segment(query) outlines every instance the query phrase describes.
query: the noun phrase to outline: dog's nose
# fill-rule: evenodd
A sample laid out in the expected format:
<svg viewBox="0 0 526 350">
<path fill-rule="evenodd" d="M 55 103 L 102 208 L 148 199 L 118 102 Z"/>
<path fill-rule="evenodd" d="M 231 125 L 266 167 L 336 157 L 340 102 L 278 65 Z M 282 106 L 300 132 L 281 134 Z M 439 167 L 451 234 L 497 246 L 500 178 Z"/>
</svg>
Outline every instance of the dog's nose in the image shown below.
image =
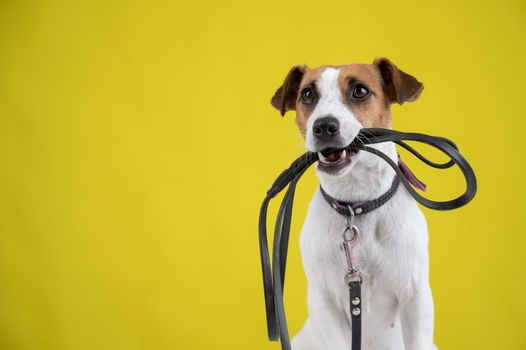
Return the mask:
<svg viewBox="0 0 526 350">
<path fill-rule="evenodd" d="M 313 135 L 321 141 L 329 141 L 339 134 L 340 125 L 338 120 L 335 117 L 329 116 L 323 117 L 315 121 L 313 125 Z"/>
</svg>

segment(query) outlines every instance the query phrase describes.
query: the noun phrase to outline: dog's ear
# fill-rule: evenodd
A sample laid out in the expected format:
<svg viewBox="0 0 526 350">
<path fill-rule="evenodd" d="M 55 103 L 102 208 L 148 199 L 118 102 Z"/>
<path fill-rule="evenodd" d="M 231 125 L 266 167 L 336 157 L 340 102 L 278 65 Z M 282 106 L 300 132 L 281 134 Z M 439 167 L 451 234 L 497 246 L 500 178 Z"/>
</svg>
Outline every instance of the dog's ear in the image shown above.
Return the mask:
<svg viewBox="0 0 526 350">
<path fill-rule="evenodd" d="M 272 106 L 279 110 L 283 117 L 287 111 L 291 110 L 295 110 L 295 107 L 298 94 L 299 87 L 303 76 L 307 68 L 306 66 L 296 65 L 291 69 L 286 77 L 284 82 L 282 86 L 278 88 L 271 100 Z"/>
<path fill-rule="evenodd" d="M 401 106 L 406 101 L 412 102 L 418 99 L 424 87 L 417 79 L 397 68 L 391 61 L 386 58 L 378 58 L 374 60 L 373 64 L 378 68 L 383 80 L 383 85 L 384 91 L 390 103 L 398 102 Z"/>
</svg>

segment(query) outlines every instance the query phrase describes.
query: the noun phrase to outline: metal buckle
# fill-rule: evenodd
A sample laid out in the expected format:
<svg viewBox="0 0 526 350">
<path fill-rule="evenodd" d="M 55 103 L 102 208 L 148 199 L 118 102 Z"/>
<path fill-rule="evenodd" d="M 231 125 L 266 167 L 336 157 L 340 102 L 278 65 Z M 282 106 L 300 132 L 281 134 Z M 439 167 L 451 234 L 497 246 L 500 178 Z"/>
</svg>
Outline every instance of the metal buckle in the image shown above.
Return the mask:
<svg viewBox="0 0 526 350">
<path fill-rule="evenodd" d="M 361 284 L 363 280 L 362 276 L 360 272 L 355 270 L 356 271 L 348 271 L 345 276 L 345 283 L 350 286 L 351 283 L 354 282 L 358 282 Z"/>
</svg>

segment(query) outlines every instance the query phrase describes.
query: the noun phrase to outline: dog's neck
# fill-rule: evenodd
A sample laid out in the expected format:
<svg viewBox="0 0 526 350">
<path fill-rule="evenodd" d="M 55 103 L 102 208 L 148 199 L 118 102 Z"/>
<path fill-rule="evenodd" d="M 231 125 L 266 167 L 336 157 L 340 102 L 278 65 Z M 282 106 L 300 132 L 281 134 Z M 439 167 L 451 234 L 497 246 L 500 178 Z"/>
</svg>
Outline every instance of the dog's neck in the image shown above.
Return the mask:
<svg viewBox="0 0 526 350">
<path fill-rule="evenodd" d="M 376 199 L 390 189 L 395 172 L 387 163 L 377 156 L 361 150 L 356 160 L 352 160 L 356 163 L 350 165 L 349 172 L 341 176 L 332 176 L 319 171 L 317 173 L 321 185 L 327 194 L 336 199 L 343 201 L 366 201 Z M 373 146 L 388 155 L 393 161 L 397 162 L 397 155 L 394 143 L 386 143 Z"/>
</svg>

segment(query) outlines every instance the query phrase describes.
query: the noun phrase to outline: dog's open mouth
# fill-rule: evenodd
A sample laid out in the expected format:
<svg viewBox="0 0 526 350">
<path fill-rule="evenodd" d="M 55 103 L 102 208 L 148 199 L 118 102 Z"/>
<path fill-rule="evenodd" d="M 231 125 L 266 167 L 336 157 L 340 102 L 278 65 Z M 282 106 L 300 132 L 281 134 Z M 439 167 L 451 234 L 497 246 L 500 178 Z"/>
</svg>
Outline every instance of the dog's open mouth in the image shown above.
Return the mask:
<svg viewBox="0 0 526 350">
<path fill-rule="evenodd" d="M 335 173 L 339 171 L 352 163 L 351 157 L 358 152 L 352 150 L 348 148 L 344 148 L 346 149 L 328 150 L 318 152 L 319 161 L 318 162 L 318 169 L 325 172 L 330 173 Z"/>
</svg>

